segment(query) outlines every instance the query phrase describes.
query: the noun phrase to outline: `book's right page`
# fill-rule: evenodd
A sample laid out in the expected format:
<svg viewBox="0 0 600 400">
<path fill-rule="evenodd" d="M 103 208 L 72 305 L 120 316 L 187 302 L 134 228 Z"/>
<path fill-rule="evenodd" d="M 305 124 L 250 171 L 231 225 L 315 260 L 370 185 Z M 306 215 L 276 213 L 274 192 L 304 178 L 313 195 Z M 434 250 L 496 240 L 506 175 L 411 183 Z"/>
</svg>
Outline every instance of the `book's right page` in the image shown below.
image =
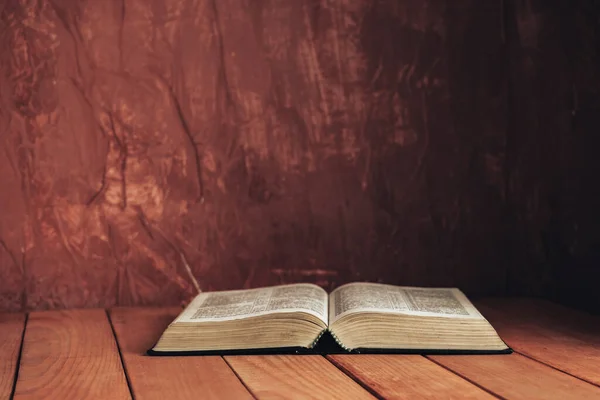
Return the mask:
<svg viewBox="0 0 600 400">
<path fill-rule="evenodd" d="M 511 351 L 491 325 L 458 288 L 428 288 L 399 286 L 371 283 L 350 283 L 336 289 L 329 295 L 329 331 L 338 344 L 347 351 L 356 352 L 424 353 L 431 354 L 479 354 L 506 353 Z"/>
<path fill-rule="evenodd" d="M 391 313 L 427 316 L 442 316 L 447 317 L 485 319 L 460 290 L 453 288 L 428 288 L 408 287 L 369 283 L 351 283 L 337 288 L 330 294 L 329 305 L 329 321 L 330 325 L 340 318 L 350 313 L 365 312 Z"/>
</svg>

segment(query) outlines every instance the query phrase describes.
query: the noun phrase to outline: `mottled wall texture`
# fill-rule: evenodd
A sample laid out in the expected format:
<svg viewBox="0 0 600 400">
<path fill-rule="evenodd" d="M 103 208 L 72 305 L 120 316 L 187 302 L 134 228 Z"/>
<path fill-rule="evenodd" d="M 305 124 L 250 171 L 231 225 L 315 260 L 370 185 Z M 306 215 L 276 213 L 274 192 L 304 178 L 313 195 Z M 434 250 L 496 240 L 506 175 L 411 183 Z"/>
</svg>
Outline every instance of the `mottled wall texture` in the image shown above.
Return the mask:
<svg viewBox="0 0 600 400">
<path fill-rule="evenodd" d="M 543 295 L 589 308 L 600 303 L 600 191 L 598 187 L 600 104 L 598 9 L 594 1 L 445 0 L 0 0 L 0 310 L 182 304 L 199 291 L 310 281 L 329 289 L 350 281 L 363 280 L 410 285 L 458 286 L 472 296 L 503 294 Z"/>
</svg>

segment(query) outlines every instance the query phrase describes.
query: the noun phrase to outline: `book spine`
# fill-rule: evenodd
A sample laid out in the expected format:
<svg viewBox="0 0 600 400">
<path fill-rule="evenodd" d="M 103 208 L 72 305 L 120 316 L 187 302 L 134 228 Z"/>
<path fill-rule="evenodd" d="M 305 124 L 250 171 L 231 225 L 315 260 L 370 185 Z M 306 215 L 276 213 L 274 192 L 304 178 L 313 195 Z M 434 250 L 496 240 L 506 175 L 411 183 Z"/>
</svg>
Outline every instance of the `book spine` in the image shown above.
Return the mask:
<svg viewBox="0 0 600 400">
<path fill-rule="evenodd" d="M 328 329 L 323 329 L 316 338 L 309 346 L 309 348 L 314 348 L 314 347 L 323 335 L 327 330 Z"/>
<path fill-rule="evenodd" d="M 342 343 L 332 330 L 328 328 L 327 330 L 329 331 L 331 335 L 334 339 L 337 344 L 342 348 L 345 350 L 350 352 L 351 350 Z"/>
</svg>

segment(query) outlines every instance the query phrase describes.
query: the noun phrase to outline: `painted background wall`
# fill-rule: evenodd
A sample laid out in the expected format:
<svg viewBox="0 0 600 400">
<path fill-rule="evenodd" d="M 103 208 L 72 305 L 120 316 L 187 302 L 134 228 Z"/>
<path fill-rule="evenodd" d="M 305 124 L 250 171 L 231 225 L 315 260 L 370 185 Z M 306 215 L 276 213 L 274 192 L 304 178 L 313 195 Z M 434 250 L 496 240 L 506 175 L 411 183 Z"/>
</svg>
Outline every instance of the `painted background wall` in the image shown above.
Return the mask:
<svg viewBox="0 0 600 400">
<path fill-rule="evenodd" d="M 291 282 L 314 282 L 328 289 L 350 281 L 365 280 L 408 285 L 458 286 L 470 295 L 542 295 L 590 309 L 600 306 L 600 221 L 598 180 L 599 72 L 598 8 L 593 1 L 457 0 L 114 0 L 1 0 L 0 5 L 0 310 L 178 304 L 188 301 L 198 290 L 244 288 Z"/>
</svg>

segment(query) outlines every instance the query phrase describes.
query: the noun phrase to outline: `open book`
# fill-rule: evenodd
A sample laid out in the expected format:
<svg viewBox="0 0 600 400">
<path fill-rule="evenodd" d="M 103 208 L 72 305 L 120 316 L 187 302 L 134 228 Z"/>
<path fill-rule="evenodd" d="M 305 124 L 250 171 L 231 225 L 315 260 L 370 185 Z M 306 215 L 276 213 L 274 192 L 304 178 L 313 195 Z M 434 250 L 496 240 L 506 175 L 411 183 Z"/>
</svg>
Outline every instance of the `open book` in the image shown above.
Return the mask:
<svg viewBox="0 0 600 400">
<path fill-rule="evenodd" d="M 323 334 L 331 335 L 343 351 L 360 352 L 480 353 L 506 353 L 511 351 L 488 322 L 459 289 L 417 288 L 368 283 L 352 283 L 337 288 L 330 294 L 314 284 L 294 284 L 255 289 L 200 293 L 167 328 L 149 354 L 154 355 L 262 352 L 259 350 L 313 349 Z"/>
</svg>

